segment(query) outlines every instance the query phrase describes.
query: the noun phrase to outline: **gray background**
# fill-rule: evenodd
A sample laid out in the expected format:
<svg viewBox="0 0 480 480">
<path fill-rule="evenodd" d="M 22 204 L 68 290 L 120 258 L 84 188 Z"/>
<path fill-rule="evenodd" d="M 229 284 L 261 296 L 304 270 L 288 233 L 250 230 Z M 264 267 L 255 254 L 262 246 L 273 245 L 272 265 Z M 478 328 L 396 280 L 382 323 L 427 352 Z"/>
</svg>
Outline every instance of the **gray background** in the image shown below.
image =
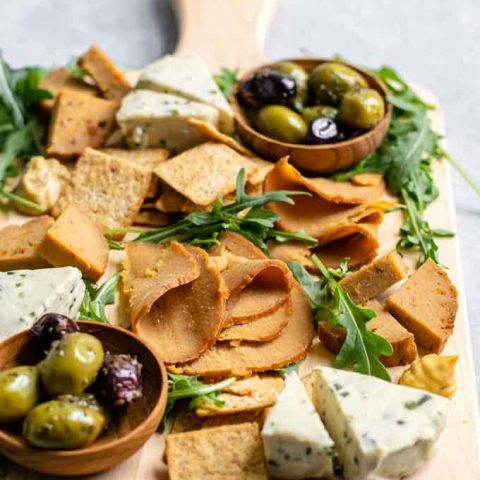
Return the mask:
<svg viewBox="0 0 480 480">
<path fill-rule="evenodd" d="M 479 155 L 480 145 L 480 0 L 284 0 L 269 32 L 266 47 L 266 55 L 275 58 L 303 55 L 330 56 L 339 53 L 357 63 L 374 67 L 384 64 L 393 65 L 408 79 L 425 86 L 435 93 L 446 110 L 449 150 L 480 183 Z M 40 64 L 45 66 L 64 64 L 84 51 L 92 43 L 98 43 L 119 65 L 140 67 L 173 50 L 177 39 L 175 20 L 167 0 L 4 0 L 0 25 L 0 45 L 7 60 L 14 65 Z M 480 200 L 455 172 L 453 178 L 464 273 L 477 376 L 480 381 L 480 300 Z"/>
</svg>

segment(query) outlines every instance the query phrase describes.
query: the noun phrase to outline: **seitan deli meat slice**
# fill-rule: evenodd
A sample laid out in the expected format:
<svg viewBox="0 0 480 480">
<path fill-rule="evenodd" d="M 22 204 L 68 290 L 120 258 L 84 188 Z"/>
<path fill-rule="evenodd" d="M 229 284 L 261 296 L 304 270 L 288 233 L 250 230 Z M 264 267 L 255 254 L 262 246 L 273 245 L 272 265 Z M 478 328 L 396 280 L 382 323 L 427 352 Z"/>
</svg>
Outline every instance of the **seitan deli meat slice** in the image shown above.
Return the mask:
<svg viewBox="0 0 480 480">
<path fill-rule="evenodd" d="M 376 297 L 405 277 L 407 273 L 407 267 L 396 250 L 393 250 L 387 254 L 377 258 L 372 262 L 359 270 L 350 274 L 339 282 L 344 289 L 356 303 L 363 303 Z"/>
<path fill-rule="evenodd" d="M 209 251 L 210 255 L 215 256 L 220 256 L 225 253 L 229 253 L 240 257 L 244 257 L 250 259 L 264 259 L 268 258 L 261 250 L 243 236 L 235 232 L 225 231 L 220 234 L 219 243 L 212 246 L 212 247 Z"/>
<path fill-rule="evenodd" d="M 395 318 L 407 329 L 414 334 L 417 343 L 432 353 L 440 353 L 453 330 L 458 307 L 457 290 L 450 280 L 445 270 L 438 265 L 433 260 L 428 259 L 399 289 L 388 298 L 386 307 Z"/>
<path fill-rule="evenodd" d="M 393 352 L 392 356 L 385 356 L 381 357 L 382 363 L 388 367 L 392 367 L 400 365 L 407 365 L 414 361 L 417 356 L 417 350 L 414 335 L 402 326 L 394 317 L 390 315 L 378 301 L 373 300 L 361 306 L 374 310 L 377 316 L 369 321 L 367 325 L 368 330 L 386 339 L 392 344 Z M 327 349 L 336 354 L 340 351 L 345 338 L 345 333 L 343 328 L 339 327 L 331 328 L 327 322 L 320 322 L 318 328 L 320 340 Z"/>
<path fill-rule="evenodd" d="M 224 329 L 219 336 L 219 341 L 229 341 L 233 345 L 245 342 L 265 342 L 273 339 L 279 336 L 286 327 L 291 316 L 291 302 L 290 299 L 272 313 L 268 313 L 254 320 L 247 323 L 237 325 L 233 325 Z"/>
<path fill-rule="evenodd" d="M 227 305 L 227 315 L 225 321 L 225 326 L 243 324 L 259 318 L 275 311 L 288 300 L 292 284 L 292 276 L 285 263 L 267 258 L 255 260 L 237 256 L 228 253 L 218 257 L 212 257 L 217 263 L 229 294 Z"/>
<path fill-rule="evenodd" d="M 314 333 L 311 307 L 303 290 L 295 281 L 291 292 L 292 300 L 292 316 L 283 332 L 277 338 L 265 343 L 246 343 L 233 347 L 223 342 L 215 344 L 200 357 L 192 363 L 174 367 L 173 371 L 190 375 L 197 375 L 209 377 L 215 377 L 232 375 L 240 377 L 248 376 L 255 372 L 260 372 L 282 367 L 304 359 L 311 346 Z"/>
<path fill-rule="evenodd" d="M 51 265 L 40 255 L 39 248 L 48 230 L 54 224 L 54 219 L 49 216 L 45 215 L 20 225 L 10 225 L 0 230 L 0 271 L 47 268 Z"/>
<path fill-rule="evenodd" d="M 132 256 L 128 259 L 126 272 L 127 284 L 130 294 L 131 319 L 134 333 L 149 341 L 166 363 L 175 363 L 191 361 L 197 358 L 215 342 L 221 330 L 225 313 L 226 292 L 222 278 L 215 264 L 204 250 L 195 247 L 176 244 L 156 246 L 159 252 L 165 249 L 166 253 L 159 253 L 160 258 L 150 264 L 150 269 L 144 270 L 143 283 L 139 282 L 132 272 L 142 272 L 135 264 Z M 198 276 L 187 282 L 186 278 L 195 277 L 187 267 L 190 262 L 192 256 L 198 268 Z M 184 260 L 180 272 L 177 263 L 178 254 L 185 256 L 185 249 L 190 258 Z M 145 283 L 156 283 L 153 292 Z M 135 257 L 141 256 L 141 251 L 136 248 Z M 145 267 L 145 260 L 140 258 L 139 262 Z"/>
<path fill-rule="evenodd" d="M 189 432 L 168 435 L 166 439 L 166 446 L 165 453 L 168 466 L 169 480 L 268 480 L 262 441 L 260 435 L 258 423 L 244 423 L 236 425 L 230 425 Z"/>
<path fill-rule="evenodd" d="M 195 412 L 197 416 L 202 417 L 221 416 L 242 413 L 242 412 L 255 411 L 272 406 L 283 389 L 284 385 L 284 381 L 282 377 L 278 376 L 253 376 L 246 379 L 239 380 L 232 385 L 246 383 L 250 388 L 248 392 L 242 392 L 238 393 L 235 389 L 229 391 L 225 390 L 219 393 L 218 400 L 224 404 L 220 407 L 215 402 L 198 400 L 195 404 Z"/>
</svg>

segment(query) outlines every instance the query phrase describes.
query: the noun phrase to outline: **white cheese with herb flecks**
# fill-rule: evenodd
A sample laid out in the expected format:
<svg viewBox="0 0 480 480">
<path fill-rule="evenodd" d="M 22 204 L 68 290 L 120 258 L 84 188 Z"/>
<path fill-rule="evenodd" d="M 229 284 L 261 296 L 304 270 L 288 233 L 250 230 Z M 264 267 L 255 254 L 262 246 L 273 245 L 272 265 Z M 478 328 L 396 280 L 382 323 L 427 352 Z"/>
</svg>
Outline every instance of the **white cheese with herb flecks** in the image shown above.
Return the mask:
<svg viewBox="0 0 480 480">
<path fill-rule="evenodd" d="M 164 147 L 176 154 L 206 141 L 205 136 L 195 127 L 189 124 L 188 119 L 193 118 L 204 121 L 218 128 L 218 111 L 213 107 L 169 94 L 145 90 L 134 90 L 123 98 L 120 109 L 117 113 L 117 120 L 131 147 Z"/>
<path fill-rule="evenodd" d="M 328 434 L 312 404 L 297 373 L 293 372 L 286 376 L 284 389 L 277 399 L 264 424 L 262 431 L 262 436 L 269 473 L 276 478 L 287 479 L 322 478 L 332 478 L 334 461 L 336 455 L 333 442 Z"/>
<path fill-rule="evenodd" d="M 62 268 L 51 268 L 35 270 L 20 270 L 5 272 L 0 272 L 0 339 L 5 338 L 28 328 L 45 313 L 59 313 L 73 318 L 77 316 L 85 291 L 85 287 L 80 270 L 73 267 L 64 267 Z"/>
<path fill-rule="evenodd" d="M 315 369 L 313 398 L 316 407 L 327 429 L 335 442 L 343 468 L 343 475 L 346 480 L 380 480 L 404 478 L 420 468 L 431 456 L 433 448 L 445 425 L 448 406 L 448 399 L 420 390 L 395 384 L 373 377 L 352 372 L 323 367 Z"/>
<path fill-rule="evenodd" d="M 180 55 L 167 55 L 158 61 L 146 67 L 141 73 L 138 83 L 137 88 L 157 91 L 171 94 L 208 105 L 218 110 L 220 123 L 219 128 L 225 133 L 229 134 L 233 133 L 234 125 L 233 112 L 229 104 L 217 85 L 205 61 L 196 54 L 182 54 Z"/>
</svg>

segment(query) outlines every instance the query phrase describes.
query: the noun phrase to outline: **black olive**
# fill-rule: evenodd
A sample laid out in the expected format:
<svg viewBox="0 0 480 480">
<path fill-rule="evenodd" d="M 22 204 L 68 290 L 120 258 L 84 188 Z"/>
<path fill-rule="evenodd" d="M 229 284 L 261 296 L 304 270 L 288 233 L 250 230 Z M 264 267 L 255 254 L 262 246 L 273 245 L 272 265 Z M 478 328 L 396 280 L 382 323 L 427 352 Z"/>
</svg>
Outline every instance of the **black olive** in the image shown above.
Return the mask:
<svg viewBox="0 0 480 480">
<path fill-rule="evenodd" d="M 112 354 L 108 352 L 105 356 L 104 362 L 97 379 L 97 387 L 103 397 L 115 405 L 125 405 L 142 396 L 143 383 L 142 376 L 142 365 L 137 358 L 127 354 Z"/>
<path fill-rule="evenodd" d="M 258 107 L 262 105 L 275 104 L 285 105 L 296 96 L 297 92 L 296 82 L 292 77 L 273 70 L 262 70 L 241 82 L 237 98 L 243 103 L 252 107 Z"/>
<path fill-rule="evenodd" d="M 307 135 L 307 143 L 312 144 L 321 144 L 335 142 L 343 139 L 343 134 L 339 130 L 336 123 L 332 119 L 321 117 L 316 119 L 310 124 Z"/>
<path fill-rule="evenodd" d="M 67 334 L 79 331 L 79 327 L 75 321 L 61 314 L 53 313 L 47 313 L 37 320 L 31 328 L 31 333 L 46 354 L 49 351 L 53 342 L 59 340 Z"/>
</svg>

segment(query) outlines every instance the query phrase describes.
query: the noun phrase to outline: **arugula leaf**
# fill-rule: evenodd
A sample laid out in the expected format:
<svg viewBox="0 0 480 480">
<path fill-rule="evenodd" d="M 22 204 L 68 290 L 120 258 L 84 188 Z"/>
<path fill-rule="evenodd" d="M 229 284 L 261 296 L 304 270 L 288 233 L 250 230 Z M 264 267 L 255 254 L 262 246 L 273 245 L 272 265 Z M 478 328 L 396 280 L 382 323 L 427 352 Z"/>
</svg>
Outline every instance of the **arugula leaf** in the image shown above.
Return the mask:
<svg viewBox="0 0 480 480">
<path fill-rule="evenodd" d="M 235 382 L 235 378 L 231 377 L 215 384 L 205 384 L 199 380 L 197 376 L 187 376 L 168 373 L 168 393 L 166 410 L 161 424 L 160 431 L 164 431 L 166 422 L 174 407 L 176 401 L 182 399 L 190 399 L 189 408 L 193 410 L 199 402 L 213 402 L 217 406 L 221 408 L 224 403 L 218 399 L 219 392 Z"/>
<path fill-rule="evenodd" d="M 83 80 L 86 74 L 84 70 L 80 67 L 78 63 L 78 59 L 74 58 L 67 66 L 67 68 L 69 72 L 72 77 L 78 80 Z"/>
<path fill-rule="evenodd" d="M 4 189 L 6 178 L 17 176 L 25 162 L 32 156 L 41 152 L 39 140 L 43 132 L 37 121 L 36 114 L 36 106 L 41 99 L 52 98 L 51 93 L 38 87 L 40 81 L 44 73 L 43 69 L 32 67 L 15 70 L 10 68 L 0 54 L 0 197 L 24 203 L 28 202 L 35 208 L 41 209 L 41 207 L 17 195 L 13 192 L 8 192 Z"/>
<path fill-rule="evenodd" d="M 400 239 L 396 246 L 401 253 L 407 250 L 414 249 L 419 252 L 418 264 L 430 258 L 439 263 L 438 246 L 435 240 L 438 236 L 424 218 L 425 209 L 438 195 L 438 190 L 432 178 L 431 166 L 433 161 L 447 158 L 464 176 L 471 186 L 480 194 L 480 189 L 462 168 L 445 152 L 440 143 L 442 137 L 432 130 L 428 116 L 428 112 L 432 107 L 420 99 L 404 80 L 390 67 L 383 67 L 373 72 L 388 86 L 390 93 L 386 99 L 394 106 L 390 127 L 383 143 L 373 154 L 363 160 L 350 170 L 332 176 L 338 180 L 347 180 L 357 174 L 365 172 L 375 172 L 383 174 L 392 193 L 399 195 L 406 207 L 404 211 L 405 220 L 400 232 Z"/>
<path fill-rule="evenodd" d="M 228 101 L 229 99 L 232 89 L 238 82 L 238 77 L 239 69 L 230 69 L 223 66 L 219 74 L 214 75 L 214 79 L 220 89 Z"/>
<path fill-rule="evenodd" d="M 319 271 L 321 278 L 312 277 L 302 266 L 295 262 L 289 262 L 288 265 L 296 279 L 303 287 L 315 312 L 316 322 L 327 321 L 330 327 L 341 327 L 345 329 L 346 336 L 342 346 L 335 360 L 335 367 L 340 368 L 351 366 L 354 371 L 378 377 L 390 381 L 389 373 L 379 359 L 381 355 L 390 356 L 393 352 L 391 344 L 385 339 L 369 331 L 366 327 L 367 322 L 377 315 L 373 310 L 363 308 L 355 304 L 350 297 L 337 282 L 335 270 L 326 268 L 320 260 L 314 255 L 311 259 Z"/>
<path fill-rule="evenodd" d="M 86 279 L 84 280 L 86 288 L 84 297 L 81 305 L 79 314 L 81 319 L 96 321 L 104 323 L 109 323 L 105 310 L 105 305 L 110 305 L 115 303 L 115 292 L 120 279 L 120 274 L 116 273 L 109 279 L 102 284 L 98 285 L 91 281 Z"/>
<path fill-rule="evenodd" d="M 218 237 L 222 231 L 231 231 L 241 234 L 261 249 L 264 253 L 268 254 L 267 239 L 274 239 L 278 241 L 295 240 L 313 244 L 317 243 L 316 239 L 301 232 L 292 233 L 279 231 L 274 228 L 276 222 L 279 218 L 277 214 L 265 208 L 268 203 L 277 202 L 294 203 L 291 197 L 297 195 L 310 195 L 306 192 L 286 191 L 276 191 L 257 196 L 250 196 L 245 194 L 245 171 L 243 167 L 238 174 L 236 188 L 236 201 L 229 205 L 224 205 L 221 198 L 217 199 L 211 212 L 197 212 L 191 213 L 176 223 L 167 227 L 148 230 L 138 235 L 133 241 L 139 241 L 157 243 L 169 239 L 175 239 L 179 241 L 192 244 L 207 249 L 218 242 Z M 248 209 L 248 213 L 242 213 Z"/>
<path fill-rule="evenodd" d="M 107 242 L 110 250 L 124 250 L 125 247 L 124 247 L 122 243 L 109 238 L 107 238 Z"/>
<path fill-rule="evenodd" d="M 294 363 L 293 363 L 284 367 L 278 368 L 271 370 L 271 372 L 280 374 L 286 377 L 289 373 L 294 372 L 298 373 L 299 369 L 298 364 Z"/>
</svg>

